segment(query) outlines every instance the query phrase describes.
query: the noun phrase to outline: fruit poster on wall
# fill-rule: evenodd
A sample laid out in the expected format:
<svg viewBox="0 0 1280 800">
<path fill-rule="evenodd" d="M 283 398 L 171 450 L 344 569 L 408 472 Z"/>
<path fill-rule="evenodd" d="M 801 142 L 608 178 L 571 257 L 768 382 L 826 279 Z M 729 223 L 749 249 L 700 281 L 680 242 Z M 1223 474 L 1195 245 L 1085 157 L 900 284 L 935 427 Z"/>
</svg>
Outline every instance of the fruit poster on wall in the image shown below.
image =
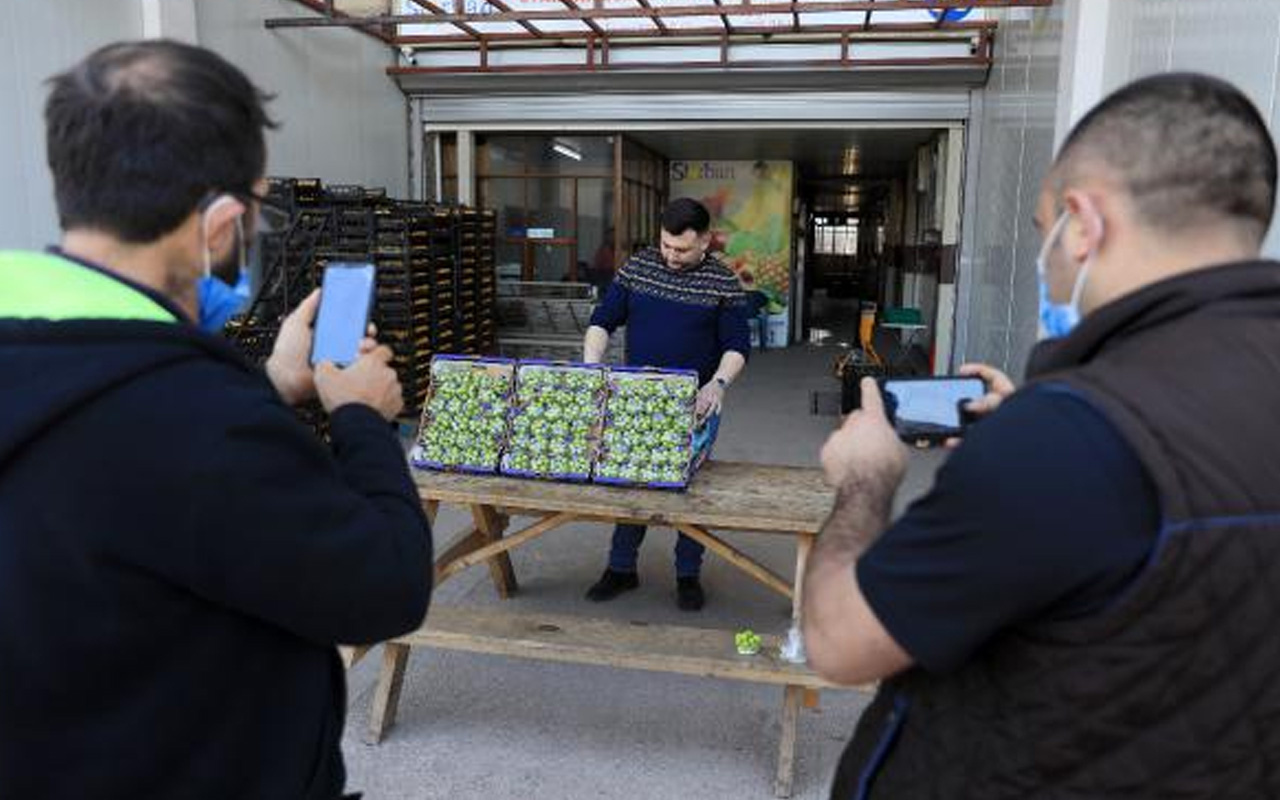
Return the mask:
<svg viewBox="0 0 1280 800">
<path fill-rule="evenodd" d="M 712 216 L 713 250 L 720 252 L 728 265 L 738 272 L 747 288 L 759 289 L 769 297 L 771 310 L 780 310 L 788 303 L 790 284 L 792 226 L 793 165 L 788 161 L 672 161 L 671 166 L 670 196 L 695 198 L 706 205 Z"/>
</svg>

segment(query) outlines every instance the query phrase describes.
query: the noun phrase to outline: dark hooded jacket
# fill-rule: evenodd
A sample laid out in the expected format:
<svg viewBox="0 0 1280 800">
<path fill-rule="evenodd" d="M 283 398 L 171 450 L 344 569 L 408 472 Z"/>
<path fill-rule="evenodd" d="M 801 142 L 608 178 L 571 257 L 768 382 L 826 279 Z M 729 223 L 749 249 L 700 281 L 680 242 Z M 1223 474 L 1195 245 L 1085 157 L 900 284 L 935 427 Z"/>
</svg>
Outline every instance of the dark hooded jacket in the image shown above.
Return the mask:
<svg viewBox="0 0 1280 800">
<path fill-rule="evenodd" d="M 345 709 L 345 681 L 335 644 L 377 642 L 418 627 L 425 614 L 430 588 L 431 534 L 396 437 L 374 409 L 352 404 L 332 415 L 332 447 L 325 446 L 283 403 L 269 381 L 224 341 L 196 330 L 165 298 L 90 266 L 53 254 L 0 253 L 0 798 L 331 798 L 341 794 L 345 780 L 340 745 Z"/>
</svg>

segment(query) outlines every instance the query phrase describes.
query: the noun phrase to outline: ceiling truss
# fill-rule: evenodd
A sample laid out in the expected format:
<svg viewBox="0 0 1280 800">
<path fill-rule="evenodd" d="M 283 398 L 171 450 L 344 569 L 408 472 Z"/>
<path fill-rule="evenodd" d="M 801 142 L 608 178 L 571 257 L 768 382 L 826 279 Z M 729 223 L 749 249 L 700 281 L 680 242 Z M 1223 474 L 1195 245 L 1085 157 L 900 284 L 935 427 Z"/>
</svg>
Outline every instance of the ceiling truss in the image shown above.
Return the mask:
<svg viewBox="0 0 1280 800">
<path fill-rule="evenodd" d="M 551 73 L 645 69 L 800 67 L 989 67 L 994 50 L 995 20 L 965 21 L 958 12 L 974 9 L 1047 7 L 1053 0 L 546 0 L 530 10 L 528 0 L 411 0 L 413 13 L 359 16 L 343 13 L 333 0 L 293 0 L 316 13 L 307 16 L 266 19 L 267 29 L 339 27 L 354 28 L 402 52 L 407 62 L 387 69 L 391 74 L 436 73 L 544 72 Z M 659 58 L 656 62 L 618 58 L 618 52 L 667 47 L 704 45 L 719 56 L 686 61 Z M 822 57 L 735 57 L 734 50 L 773 44 L 828 45 Z M 560 53 L 545 63 L 529 63 L 518 58 L 495 56 L 500 50 Z M 932 11 L 928 22 L 903 22 L 886 19 L 886 13 Z M 432 60 L 431 53 L 473 53 L 470 62 Z M 406 26 L 429 26 L 431 34 L 402 32 Z M 408 60 L 419 53 L 427 54 L 417 64 Z M 950 45 L 944 53 L 927 45 Z"/>
</svg>

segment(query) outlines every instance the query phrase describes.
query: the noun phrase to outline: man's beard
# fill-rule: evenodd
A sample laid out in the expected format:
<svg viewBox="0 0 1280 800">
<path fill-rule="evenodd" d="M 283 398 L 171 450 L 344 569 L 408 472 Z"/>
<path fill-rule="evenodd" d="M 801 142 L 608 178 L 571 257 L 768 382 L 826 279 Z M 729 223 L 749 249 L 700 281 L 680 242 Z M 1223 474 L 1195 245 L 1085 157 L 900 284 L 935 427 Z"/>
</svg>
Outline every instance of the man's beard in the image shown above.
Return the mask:
<svg viewBox="0 0 1280 800">
<path fill-rule="evenodd" d="M 212 262 L 210 268 L 210 275 L 230 286 L 235 286 L 239 279 L 242 266 L 240 262 L 242 248 L 238 240 L 223 259 Z M 240 233 L 237 233 L 237 240 Z"/>
</svg>

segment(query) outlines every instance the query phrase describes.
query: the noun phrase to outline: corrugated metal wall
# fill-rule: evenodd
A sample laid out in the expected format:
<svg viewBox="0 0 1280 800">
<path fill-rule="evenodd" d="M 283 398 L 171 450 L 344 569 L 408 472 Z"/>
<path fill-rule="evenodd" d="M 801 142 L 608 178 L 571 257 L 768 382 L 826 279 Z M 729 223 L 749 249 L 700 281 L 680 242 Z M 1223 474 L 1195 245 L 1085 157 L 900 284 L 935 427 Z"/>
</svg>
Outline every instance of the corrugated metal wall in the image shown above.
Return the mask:
<svg viewBox="0 0 1280 800">
<path fill-rule="evenodd" d="M 982 96 L 977 129 L 977 173 L 968 175 L 967 191 L 976 193 L 968 204 L 960 267 L 962 311 L 958 312 L 957 359 L 990 363 L 1015 373 L 1020 373 L 1037 331 L 1038 314 L 1035 260 L 1040 246 L 1039 236 L 1031 220 L 1040 185 L 1053 156 L 1063 12 L 1060 7 L 1034 11 L 1011 11 L 1001 17 L 994 68 Z"/>
<path fill-rule="evenodd" d="M 1096 96 L 1075 99 L 1071 112 L 1078 116 L 1107 93 L 1138 77 L 1167 70 L 1190 70 L 1214 74 L 1234 82 L 1250 95 L 1275 131 L 1280 130 L 1280 1 L 1264 0 L 1100 0 L 1083 27 L 1073 32 L 1071 50 L 1063 54 L 1063 3 L 1048 12 L 1003 11 L 994 70 L 982 97 L 980 149 L 973 199 L 962 258 L 962 281 L 969 281 L 958 338 L 964 358 L 985 361 L 1019 374 L 1036 336 L 1037 299 L 1034 263 L 1040 240 L 1030 220 L 1039 183 L 1052 160 L 1054 143 L 1064 137 L 1073 120 L 1058 92 L 1058 63 L 1075 59 L 1102 59 L 1102 79 L 1099 87 L 1071 87 Z M 1274 224 L 1264 250 L 1271 257 L 1280 257 L 1280 225 Z"/>
</svg>

